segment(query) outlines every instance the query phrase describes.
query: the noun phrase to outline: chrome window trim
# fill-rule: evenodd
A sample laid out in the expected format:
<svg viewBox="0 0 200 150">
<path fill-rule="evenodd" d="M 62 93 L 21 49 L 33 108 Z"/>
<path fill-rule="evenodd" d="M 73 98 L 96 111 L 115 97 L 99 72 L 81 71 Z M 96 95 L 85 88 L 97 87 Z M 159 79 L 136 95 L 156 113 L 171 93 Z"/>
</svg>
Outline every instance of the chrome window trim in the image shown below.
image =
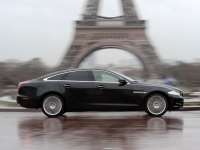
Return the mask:
<svg viewBox="0 0 200 150">
<path fill-rule="evenodd" d="M 112 82 L 98 81 L 83 81 L 69 80 L 47 80 L 50 78 L 54 77 L 58 75 L 64 74 L 72 72 L 83 71 L 92 71 L 90 72 L 95 71 L 100 71 L 109 73 L 114 75 L 120 78 L 123 78 L 124 80 L 124 78 L 117 74 L 113 72 L 105 70 L 100 70 L 94 69 L 96 70 L 74 70 L 61 73 L 47 77 L 42 80 L 45 81 L 61 81 L 76 82 L 94 82 L 109 83 L 120 83 L 118 82 Z M 125 79 L 127 82 L 127 84 L 131 84 L 130 83 L 129 81 Z"/>
<path fill-rule="evenodd" d="M 96 82 L 103 83 L 108 83 L 117 84 L 115 83 L 120 84 L 119 82 L 109 82 L 95 81 L 83 81 L 69 80 L 44 80 L 46 81 L 50 81 L 51 82 L 55 81 L 59 82 L 57 81 L 62 82 L 93 82 L 91 83 L 95 82 L 96 84 Z M 131 83 L 126 83 L 129 84 Z"/>
</svg>

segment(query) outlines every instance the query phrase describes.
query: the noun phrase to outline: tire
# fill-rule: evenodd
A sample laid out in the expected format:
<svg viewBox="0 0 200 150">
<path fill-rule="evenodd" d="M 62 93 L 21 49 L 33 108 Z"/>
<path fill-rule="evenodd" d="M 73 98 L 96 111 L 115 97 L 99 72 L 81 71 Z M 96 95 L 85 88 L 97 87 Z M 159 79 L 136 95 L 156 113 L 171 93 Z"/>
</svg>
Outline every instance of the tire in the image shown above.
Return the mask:
<svg viewBox="0 0 200 150">
<path fill-rule="evenodd" d="M 164 96 L 160 94 L 152 94 L 154 95 L 150 95 L 147 99 L 145 103 L 145 112 L 146 112 L 151 116 L 155 117 L 159 117 L 165 114 L 168 108 L 168 102 Z"/>
<path fill-rule="evenodd" d="M 49 117 L 55 117 L 60 116 L 63 112 L 64 108 L 64 104 L 62 99 L 57 95 L 53 94 L 46 96 L 43 100 L 42 102 L 42 106 L 41 107 L 44 114 Z"/>
</svg>

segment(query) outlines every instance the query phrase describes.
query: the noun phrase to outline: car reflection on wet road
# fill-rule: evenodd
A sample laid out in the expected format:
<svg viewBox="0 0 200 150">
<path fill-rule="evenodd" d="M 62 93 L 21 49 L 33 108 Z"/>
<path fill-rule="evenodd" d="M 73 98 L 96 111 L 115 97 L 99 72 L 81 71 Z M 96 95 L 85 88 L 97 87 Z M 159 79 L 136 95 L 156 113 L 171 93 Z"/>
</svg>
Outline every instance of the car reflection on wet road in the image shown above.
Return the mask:
<svg viewBox="0 0 200 150">
<path fill-rule="evenodd" d="M 1 120 L 0 129 L 1 133 L 0 140 L 0 149 L 41 149 L 45 150 L 48 149 L 70 149 L 77 150 L 81 149 L 86 150 L 113 150 L 148 149 L 182 149 L 180 150 L 196 149 L 200 148 L 199 136 L 200 130 L 199 128 L 200 124 L 200 112 L 178 112 L 168 113 L 161 118 L 155 118 L 147 116 L 145 113 L 141 112 L 95 112 L 73 113 L 68 113 L 58 118 L 47 118 L 40 113 L 1 113 Z"/>
</svg>

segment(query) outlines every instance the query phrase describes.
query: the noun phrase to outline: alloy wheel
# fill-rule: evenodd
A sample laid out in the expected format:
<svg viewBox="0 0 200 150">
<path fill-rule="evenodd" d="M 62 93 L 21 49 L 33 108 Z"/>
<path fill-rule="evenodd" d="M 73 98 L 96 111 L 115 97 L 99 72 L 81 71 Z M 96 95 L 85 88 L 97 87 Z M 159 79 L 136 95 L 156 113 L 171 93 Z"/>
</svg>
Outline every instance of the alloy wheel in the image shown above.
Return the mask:
<svg viewBox="0 0 200 150">
<path fill-rule="evenodd" d="M 147 99 L 146 105 L 147 113 L 152 116 L 162 116 L 164 113 L 165 115 L 165 113 L 167 109 L 167 102 L 165 98 L 162 95 L 156 94 L 151 96 Z"/>
<path fill-rule="evenodd" d="M 63 104 L 62 99 L 55 95 L 51 95 L 49 96 L 48 96 L 43 100 L 42 109 L 45 115 L 50 116 L 48 117 L 52 117 L 60 115 L 63 110 Z"/>
</svg>

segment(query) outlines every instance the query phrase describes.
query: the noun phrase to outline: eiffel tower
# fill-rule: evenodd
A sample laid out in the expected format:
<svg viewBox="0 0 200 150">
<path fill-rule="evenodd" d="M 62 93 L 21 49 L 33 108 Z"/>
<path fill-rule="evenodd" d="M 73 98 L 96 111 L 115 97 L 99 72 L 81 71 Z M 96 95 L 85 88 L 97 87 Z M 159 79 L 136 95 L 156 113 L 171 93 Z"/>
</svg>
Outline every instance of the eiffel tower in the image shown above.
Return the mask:
<svg viewBox="0 0 200 150">
<path fill-rule="evenodd" d="M 143 64 L 145 69 L 148 74 L 153 73 L 155 68 L 160 62 L 159 58 L 147 37 L 145 34 L 145 20 L 139 20 L 135 9 L 132 0 L 121 0 L 122 7 L 125 15 L 117 17 L 103 17 L 97 15 L 100 0 L 88 0 L 85 12 L 83 15 L 83 19 L 79 21 L 76 21 L 76 30 L 74 38 L 61 64 L 61 68 L 64 69 L 73 68 L 77 68 L 82 61 L 89 55 L 93 52 L 102 49 L 111 48 L 115 48 L 124 50 L 130 52 L 140 59 Z"/>
</svg>

